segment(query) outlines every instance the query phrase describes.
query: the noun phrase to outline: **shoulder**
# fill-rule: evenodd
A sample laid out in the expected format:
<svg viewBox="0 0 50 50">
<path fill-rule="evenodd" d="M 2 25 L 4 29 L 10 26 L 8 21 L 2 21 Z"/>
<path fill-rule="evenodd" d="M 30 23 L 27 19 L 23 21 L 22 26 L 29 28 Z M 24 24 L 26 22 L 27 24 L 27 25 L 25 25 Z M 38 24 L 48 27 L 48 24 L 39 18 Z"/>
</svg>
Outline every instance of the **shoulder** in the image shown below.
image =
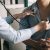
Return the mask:
<svg viewBox="0 0 50 50">
<path fill-rule="evenodd" d="M 36 8 L 36 3 L 33 3 L 33 4 L 26 8 L 25 8 L 23 12 L 27 11 L 28 10 L 34 10 L 35 6 Z"/>
</svg>

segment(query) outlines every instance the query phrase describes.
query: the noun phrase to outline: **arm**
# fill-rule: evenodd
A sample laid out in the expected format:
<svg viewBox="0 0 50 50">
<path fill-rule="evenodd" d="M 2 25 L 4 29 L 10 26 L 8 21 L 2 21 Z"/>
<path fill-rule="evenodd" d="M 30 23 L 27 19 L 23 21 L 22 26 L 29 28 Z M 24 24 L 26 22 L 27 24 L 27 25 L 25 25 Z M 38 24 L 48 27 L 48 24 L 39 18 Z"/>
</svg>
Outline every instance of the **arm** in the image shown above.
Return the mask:
<svg viewBox="0 0 50 50">
<path fill-rule="evenodd" d="M 0 37 L 6 40 L 15 44 L 21 42 L 30 38 L 34 33 L 43 29 L 45 28 L 42 26 L 41 28 L 41 24 L 39 24 L 31 28 L 27 29 L 20 30 L 16 31 L 8 24 L 6 22 L 4 19 L 0 19 L 0 24 L 1 22 L 0 27 Z M 43 22 L 42 25 L 43 25 L 45 26 Z M 40 27 L 39 28 L 39 26 L 40 26 Z M 43 28 L 42 29 L 42 27 L 43 27 Z"/>
</svg>

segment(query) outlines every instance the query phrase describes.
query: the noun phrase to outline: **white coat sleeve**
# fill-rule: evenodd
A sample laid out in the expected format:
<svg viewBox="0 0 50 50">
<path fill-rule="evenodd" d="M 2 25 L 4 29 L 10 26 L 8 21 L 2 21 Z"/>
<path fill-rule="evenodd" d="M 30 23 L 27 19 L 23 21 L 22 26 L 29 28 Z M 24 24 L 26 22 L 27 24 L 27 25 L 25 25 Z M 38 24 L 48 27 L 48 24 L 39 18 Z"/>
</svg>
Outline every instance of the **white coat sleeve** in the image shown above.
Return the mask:
<svg viewBox="0 0 50 50">
<path fill-rule="evenodd" d="M 27 29 L 19 30 L 17 31 L 10 26 L 4 19 L 0 18 L 0 38 L 2 38 L 8 41 L 9 42 L 10 42 L 15 44 L 23 41 L 29 39 L 32 35 L 33 34 L 37 31 L 33 30 L 35 31 L 31 31 L 32 29 L 31 28 Z"/>
</svg>

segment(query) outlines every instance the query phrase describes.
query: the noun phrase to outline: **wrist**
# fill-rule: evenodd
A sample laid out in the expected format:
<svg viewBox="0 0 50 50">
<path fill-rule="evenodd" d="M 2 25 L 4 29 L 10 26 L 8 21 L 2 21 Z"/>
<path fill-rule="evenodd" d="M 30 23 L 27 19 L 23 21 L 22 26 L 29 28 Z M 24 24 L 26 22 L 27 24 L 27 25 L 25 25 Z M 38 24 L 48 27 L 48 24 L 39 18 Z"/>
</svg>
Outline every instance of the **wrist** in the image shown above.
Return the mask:
<svg viewBox="0 0 50 50">
<path fill-rule="evenodd" d="M 42 21 L 42 22 L 38 24 L 38 30 L 46 30 L 46 22 Z"/>
<path fill-rule="evenodd" d="M 40 23 L 35 26 L 35 30 L 37 31 L 46 30 L 46 22 L 42 22 Z"/>
<path fill-rule="evenodd" d="M 32 33 L 36 33 L 36 32 L 40 31 L 40 29 L 38 25 L 34 26 L 31 28 Z"/>
<path fill-rule="evenodd" d="M 34 29 L 36 30 L 36 32 L 41 30 L 41 27 L 38 25 L 36 25 Z"/>
</svg>

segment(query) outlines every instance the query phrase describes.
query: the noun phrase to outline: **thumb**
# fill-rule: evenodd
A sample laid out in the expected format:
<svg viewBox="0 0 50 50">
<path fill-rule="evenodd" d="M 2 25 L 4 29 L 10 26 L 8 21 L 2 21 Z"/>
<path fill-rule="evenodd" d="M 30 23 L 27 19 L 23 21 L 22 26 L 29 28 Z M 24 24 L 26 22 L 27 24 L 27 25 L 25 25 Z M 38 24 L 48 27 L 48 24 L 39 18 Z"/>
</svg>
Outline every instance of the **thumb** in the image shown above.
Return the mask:
<svg viewBox="0 0 50 50">
<path fill-rule="evenodd" d="M 48 30 L 50 25 L 48 20 L 46 23 L 46 30 Z"/>
</svg>

